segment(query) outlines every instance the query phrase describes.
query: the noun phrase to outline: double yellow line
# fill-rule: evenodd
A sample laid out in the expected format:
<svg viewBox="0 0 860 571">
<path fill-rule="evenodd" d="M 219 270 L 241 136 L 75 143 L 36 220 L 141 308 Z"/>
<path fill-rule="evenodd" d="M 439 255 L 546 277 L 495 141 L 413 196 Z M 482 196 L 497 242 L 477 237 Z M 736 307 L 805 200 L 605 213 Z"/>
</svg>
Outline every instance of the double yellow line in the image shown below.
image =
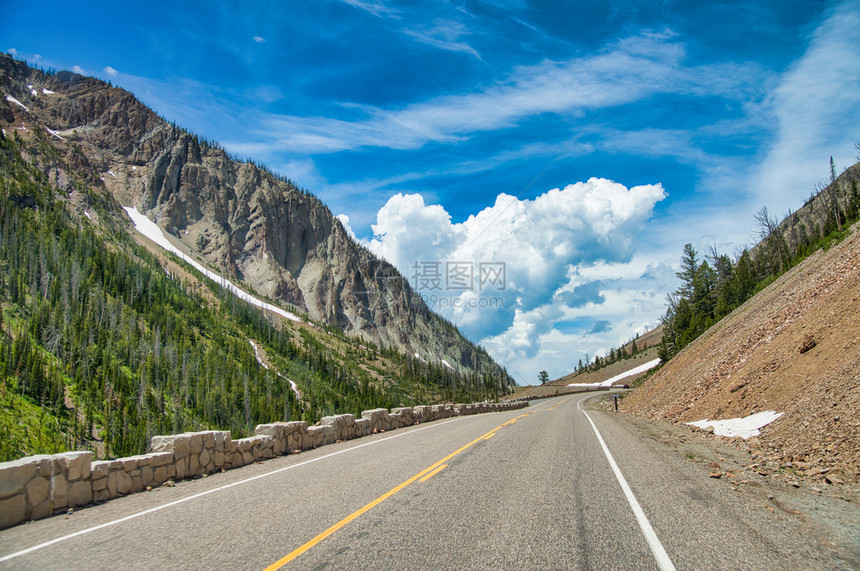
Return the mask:
<svg viewBox="0 0 860 571">
<path fill-rule="evenodd" d="M 398 492 L 416 481 L 426 481 L 446 467 L 449 460 L 481 441 L 493 437 L 497 431 L 507 425 L 513 424 L 519 419 L 538 411 L 536 410 L 519 416 L 495 428 L 470 442 L 377 498 L 351 514 L 274 563 L 266 567 L 264 571 L 273 571 L 279 569 L 315 546 L 363 514 L 392 496 Z"/>
</svg>

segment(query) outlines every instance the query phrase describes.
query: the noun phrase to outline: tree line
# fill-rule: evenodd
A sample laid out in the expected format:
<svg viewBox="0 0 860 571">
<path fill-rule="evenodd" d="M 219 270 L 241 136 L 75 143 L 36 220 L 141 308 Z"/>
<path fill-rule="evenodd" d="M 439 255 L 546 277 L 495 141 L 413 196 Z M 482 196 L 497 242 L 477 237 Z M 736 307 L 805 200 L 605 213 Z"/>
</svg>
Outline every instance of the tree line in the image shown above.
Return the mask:
<svg viewBox="0 0 860 571">
<path fill-rule="evenodd" d="M 257 423 L 302 419 L 313 423 L 323 415 L 415 404 L 414 399 L 460 397 L 468 401 L 506 393 L 506 384 L 492 377 L 462 375 L 417 363 L 400 353 L 387 369 L 358 365 L 380 359 L 380 348 L 345 339 L 347 357 L 308 333 L 272 323 L 261 311 L 208 280 L 211 294 L 165 271 L 159 259 L 122 232 L 106 235 L 84 218 L 72 217 L 60 192 L 35 165 L 21 158 L 26 148 L 30 157 L 47 155 L 20 140 L 0 135 L 0 402 L 0 461 L 34 453 L 89 448 L 106 458 L 144 453 L 152 435 L 204 429 L 226 429 L 238 437 L 249 434 Z M 249 338 L 264 346 L 273 369 L 260 366 Z M 303 397 L 300 401 L 277 370 L 300 386 Z M 105 204 L 102 195 L 92 197 L 91 204 Z M 15 419 L 15 415 L 30 415 L 25 422 Z"/>
<path fill-rule="evenodd" d="M 831 158 L 829 177 L 825 183 L 820 183 L 804 207 L 803 212 L 790 213 L 782 222 L 777 221 L 764 207 L 754 215 L 759 228 L 760 242 L 751 249 L 744 249 L 733 261 L 728 255 L 719 253 L 713 245 L 703 257 L 691 244 L 684 245 L 680 271 L 676 274 L 682 285 L 668 297 L 667 311 L 663 319 L 664 331 L 658 354 L 665 363 L 710 327 L 791 268 L 820 248 L 826 248 L 847 235 L 848 227 L 860 218 L 860 190 L 857 178 L 846 170 L 846 176 L 837 177 L 834 163 Z"/>
</svg>

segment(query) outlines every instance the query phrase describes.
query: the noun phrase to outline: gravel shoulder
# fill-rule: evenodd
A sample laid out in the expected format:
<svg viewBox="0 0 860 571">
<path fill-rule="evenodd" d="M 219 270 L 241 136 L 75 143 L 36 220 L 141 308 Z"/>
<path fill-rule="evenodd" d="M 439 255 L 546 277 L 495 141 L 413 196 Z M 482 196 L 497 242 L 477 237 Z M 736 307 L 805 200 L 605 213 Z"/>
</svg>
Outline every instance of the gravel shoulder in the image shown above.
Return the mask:
<svg viewBox="0 0 860 571">
<path fill-rule="evenodd" d="M 852 568 L 860 568 L 860 485 L 834 482 L 823 477 L 808 477 L 803 469 L 788 461 L 777 453 L 766 455 L 762 454 L 755 444 L 738 438 L 730 439 L 713 435 L 678 422 L 649 418 L 631 413 L 619 412 L 618 414 L 642 436 L 660 443 L 696 467 L 703 480 L 711 481 L 714 486 L 743 496 L 748 503 L 777 517 L 787 517 L 800 527 L 806 537 L 814 539 L 818 545 L 850 564 Z M 613 399 L 608 394 L 596 405 L 607 412 L 614 412 Z"/>
</svg>

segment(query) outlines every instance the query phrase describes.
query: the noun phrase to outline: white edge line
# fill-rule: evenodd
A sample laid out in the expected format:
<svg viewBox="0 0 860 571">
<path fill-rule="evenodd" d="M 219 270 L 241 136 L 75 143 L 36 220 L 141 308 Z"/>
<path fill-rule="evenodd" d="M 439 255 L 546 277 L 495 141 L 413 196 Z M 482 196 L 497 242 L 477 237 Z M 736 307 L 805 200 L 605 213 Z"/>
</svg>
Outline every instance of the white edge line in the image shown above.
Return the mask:
<svg viewBox="0 0 860 571">
<path fill-rule="evenodd" d="M 614 473 L 635 516 L 641 530 L 651 550 L 660 569 L 666 571 L 674 571 L 675 567 L 659 539 L 618 466 L 596 426 L 586 411 L 581 408 L 581 402 L 590 396 L 577 401 L 577 407 L 585 416 L 589 422 Z"/>
<path fill-rule="evenodd" d="M 448 423 L 464 419 L 468 416 L 463 416 L 446 420 L 438 424 L 426 426 L 355 446 L 315 458 L 294 464 L 265 473 L 209 490 L 133 514 L 108 522 L 88 528 L 0 557 L 0 563 L 19 557 L 64 541 L 131 520 L 152 513 L 223 490 L 292 469 L 348 452 L 396 438 L 409 435 L 424 430 L 438 427 Z"/>
</svg>

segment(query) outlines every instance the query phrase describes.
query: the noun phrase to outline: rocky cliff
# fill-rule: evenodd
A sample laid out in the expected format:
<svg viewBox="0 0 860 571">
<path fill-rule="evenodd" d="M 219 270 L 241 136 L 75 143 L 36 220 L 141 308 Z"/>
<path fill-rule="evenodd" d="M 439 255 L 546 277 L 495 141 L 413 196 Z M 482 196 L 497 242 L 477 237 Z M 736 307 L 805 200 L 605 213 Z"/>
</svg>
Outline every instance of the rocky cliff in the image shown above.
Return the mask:
<svg viewBox="0 0 860 571">
<path fill-rule="evenodd" d="M 397 270 L 352 240 L 326 206 L 288 180 L 252 164 L 231 159 L 221 148 L 165 121 L 129 93 L 98 80 L 69 72 L 45 73 L 0 54 L 2 93 L 0 100 L 0 121 L 7 135 L 26 129 L 41 131 L 75 173 L 56 168 L 48 175 L 75 197 L 75 182 L 103 188 L 121 205 L 134 206 L 163 228 L 181 249 L 262 296 L 351 334 L 426 359 L 444 360 L 460 370 L 500 374 L 501 368 L 443 319 L 432 313 Z"/>
</svg>

